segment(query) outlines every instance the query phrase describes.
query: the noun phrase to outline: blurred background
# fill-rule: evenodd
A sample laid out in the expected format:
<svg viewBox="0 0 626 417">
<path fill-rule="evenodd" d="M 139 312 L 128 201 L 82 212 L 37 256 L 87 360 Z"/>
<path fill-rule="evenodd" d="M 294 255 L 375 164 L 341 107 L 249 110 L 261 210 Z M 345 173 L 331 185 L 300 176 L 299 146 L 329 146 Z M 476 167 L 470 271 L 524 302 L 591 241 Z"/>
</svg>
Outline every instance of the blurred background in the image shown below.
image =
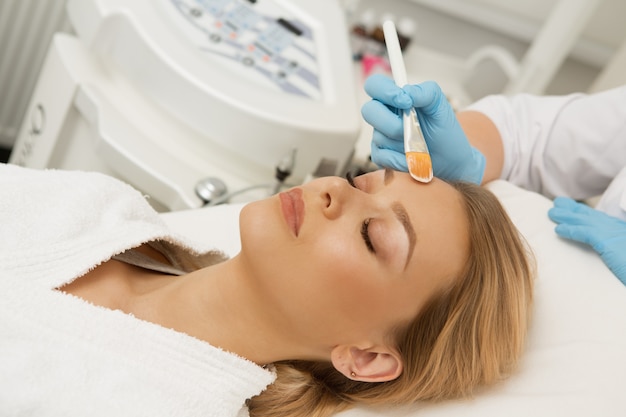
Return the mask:
<svg viewBox="0 0 626 417">
<path fill-rule="evenodd" d="M 626 0 L 583 0 L 581 16 L 569 15 L 567 9 L 578 8 L 581 1 L 538 0 L 386 0 L 339 0 L 346 12 L 350 26 L 361 24 L 376 26 L 384 16 L 390 14 L 396 18 L 408 17 L 415 24 L 411 35 L 411 47 L 422 47 L 442 54 L 442 59 L 448 58 L 464 60 L 485 45 L 498 45 L 520 61 L 548 23 L 553 24 L 554 34 L 545 33 L 547 43 L 562 30 L 570 32 L 571 37 L 565 36 L 547 50 L 546 55 L 536 59 L 547 59 L 564 53 L 563 60 L 548 78 L 544 88 L 539 91 L 549 94 L 560 94 L 577 91 L 590 91 L 626 81 L 626 23 Z M 71 27 L 65 12 L 65 0 L 0 0 L 0 120 L 0 146 L 6 149 L 12 146 L 53 33 L 58 31 L 71 32 Z M 509 80 L 498 64 L 487 59 L 479 63 L 472 73 L 466 75 L 465 86 L 473 100 L 489 93 L 502 91 Z M 407 65 L 417 72 L 421 63 L 408 61 Z"/>
<path fill-rule="evenodd" d="M 345 20 L 341 35 L 349 38 L 353 67 L 358 105 L 367 99 L 361 89 L 364 78 L 375 72 L 388 72 L 379 30 L 382 19 L 393 19 L 405 43 L 404 52 L 410 83 L 432 79 L 440 83 L 454 106 L 460 108 L 488 94 L 527 92 L 537 94 L 563 94 L 580 91 L 591 92 L 626 83 L 626 0 L 412 0 L 336 0 Z M 16 141 L 53 35 L 58 32 L 73 34 L 74 30 L 66 12 L 66 0 L 0 0 L 0 128 L 0 156 L 6 161 Z M 289 9 L 289 0 L 239 0 L 225 3 L 246 3 L 252 10 L 270 1 Z M 366 149 L 369 132 L 364 129 L 358 142 Z M 214 0 L 197 0 L 196 4 L 209 8 L 208 4 L 226 2 Z M 314 22 L 310 26 L 323 33 L 327 28 Z M 183 4 L 186 0 L 165 0 L 160 3 Z"/>
</svg>

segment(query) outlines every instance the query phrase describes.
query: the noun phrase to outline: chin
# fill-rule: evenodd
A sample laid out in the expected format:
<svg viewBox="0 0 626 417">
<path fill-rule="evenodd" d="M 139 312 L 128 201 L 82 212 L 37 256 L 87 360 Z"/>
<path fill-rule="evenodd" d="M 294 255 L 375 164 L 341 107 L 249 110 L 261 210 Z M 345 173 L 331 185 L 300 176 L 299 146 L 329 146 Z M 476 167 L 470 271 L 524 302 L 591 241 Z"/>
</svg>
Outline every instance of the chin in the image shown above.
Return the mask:
<svg viewBox="0 0 626 417">
<path fill-rule="evenodd" d="M 284 222 L 277 199 L 270 198 L 249 203 L 243 207 L 239 215 L 239 230 L 242 252 L 253 250 L 256 253 L 263 252 L 263 248 L 268 248 L 278 239 L 280 239 L 280 232 L 285 229 L 285 225 L 279 223 Z"/>
</svg>

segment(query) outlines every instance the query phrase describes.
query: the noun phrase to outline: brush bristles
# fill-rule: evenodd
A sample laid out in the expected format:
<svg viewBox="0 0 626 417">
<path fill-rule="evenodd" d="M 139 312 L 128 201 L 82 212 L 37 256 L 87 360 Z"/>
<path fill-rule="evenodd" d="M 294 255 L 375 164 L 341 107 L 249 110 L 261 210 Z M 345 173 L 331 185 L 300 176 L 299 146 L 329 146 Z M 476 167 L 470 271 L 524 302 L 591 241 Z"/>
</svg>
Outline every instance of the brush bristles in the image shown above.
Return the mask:
<svg viewBox="0 0 626 417">
<path fill-rule="evenodd" d="M 409 172 L 412 177 L 418 181 L 427 183 L 431 181 L 433 176 L 431 159 L 429 153 L 425 152 L 406 152 L 406 158 Z"/>
</svg>

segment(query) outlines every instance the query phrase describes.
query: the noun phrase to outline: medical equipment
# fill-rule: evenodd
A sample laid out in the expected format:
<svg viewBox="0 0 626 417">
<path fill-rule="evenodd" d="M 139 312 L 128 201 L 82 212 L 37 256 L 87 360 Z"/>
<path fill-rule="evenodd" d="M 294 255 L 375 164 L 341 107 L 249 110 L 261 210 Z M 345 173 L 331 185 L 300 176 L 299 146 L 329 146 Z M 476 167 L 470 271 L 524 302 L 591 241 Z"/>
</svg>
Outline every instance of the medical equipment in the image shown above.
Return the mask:
<svg viewBox="0 0 626 417">
<path fill-rule="evenodd" d="M 403 111 L 402 120 L 403 120 L 404 150 L 407 161 L 408 171 L 412 178 L 420 182 L 430 182 L 433 177 L 432 163 L 426 142 L 417 118 L 415 107 Z M 392 71 L 396 83 L 400 88 L 408 83 L 403 57 L 395 25 L 392 21 L 384 21 L 383 28 L 385 41 Z"/>
<path fill-rule="evenodd" d="M 295 159 L 289 181 L 299 182 L 323 165 L 327 174 L 340 174 L 349 163 L 361 128 L 347 33 L 342 10 L 333 0 L 310 2 L 303 0 L 141 0 L 130 2 L 119 0 L 69 0 L 67 10 L 77 36 L 55 35 L 9 162 L 31 167 L 97 170 L 125 180 L 149 196 L 156 207 L 165 211 L 203 206 L 207 177 L 213 177 L 207 188 L 230 193 L 273 181 L 275 167 L 289 154 Z"/>
</svg>

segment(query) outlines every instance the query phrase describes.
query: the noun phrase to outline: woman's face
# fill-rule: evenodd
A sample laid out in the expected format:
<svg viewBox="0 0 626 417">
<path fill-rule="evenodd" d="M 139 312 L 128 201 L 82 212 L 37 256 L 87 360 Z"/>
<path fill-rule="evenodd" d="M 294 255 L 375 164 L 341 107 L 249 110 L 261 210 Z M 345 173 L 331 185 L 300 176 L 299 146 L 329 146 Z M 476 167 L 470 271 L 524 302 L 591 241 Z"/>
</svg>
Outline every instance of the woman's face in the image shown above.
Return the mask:
<svg viewBox="0 0 626 417">
<path fill-rule="evenodd" d="M 242 248 L 241 255 L 254 287 L 277 312 L 286 331 L 296 332 L 294 337 L 309 338 L 312 343 L 329 344 L 351 343 L 369 337 L 384 337 L 398 326 L 413 319 L 431 296 L 450 286 L 463 268 L 469 252 L 467 221 L 459 193 L 447 183 L 436 179 L 427 184 L 416 183 L 408 174 L 387 170 L 381 170 L 354 178 L 353 184 L 339 177 L 321 178 L 268 199 L 246 205 L 240 217 Z"/>
</svg>

